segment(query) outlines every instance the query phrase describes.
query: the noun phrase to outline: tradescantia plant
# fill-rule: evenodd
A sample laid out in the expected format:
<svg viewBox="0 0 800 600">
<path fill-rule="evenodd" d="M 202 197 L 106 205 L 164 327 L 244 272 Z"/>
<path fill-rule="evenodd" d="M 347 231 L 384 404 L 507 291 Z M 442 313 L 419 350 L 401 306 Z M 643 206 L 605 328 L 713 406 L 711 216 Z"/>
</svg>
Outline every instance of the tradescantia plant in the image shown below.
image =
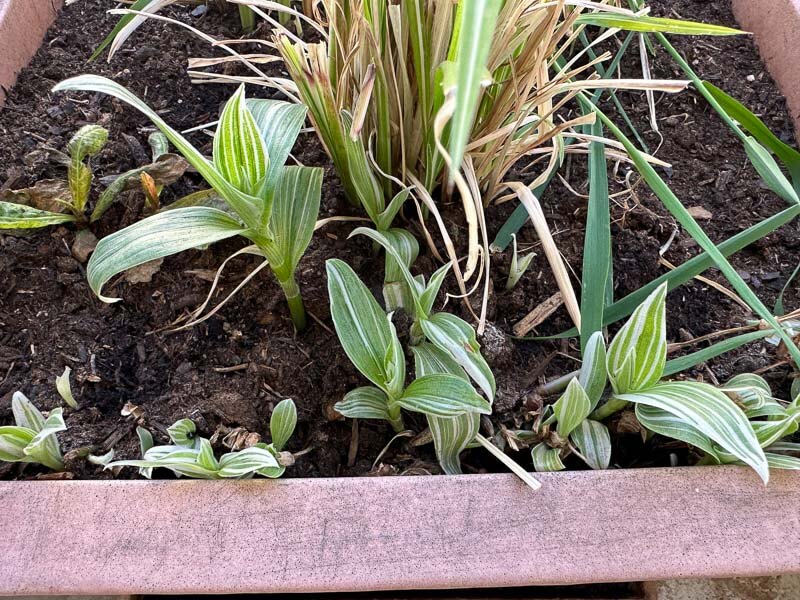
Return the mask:
<svg viewBox="0 0 800 600">
<path fill-rule="evenodd" d="M 15 426 L 0 426 L 0 461 L 37 463 L 57 471 L 64 470 L 63 458 L 56 434 L 67 429 L 61 408 L 55 408 L 45 417 L 23 393 L 17 392 L 12 395 L 12 410 L 15 421 Z"/>
<path fill-rule="evenodd" d="M 220 458 L 216 458 L 209 440 L 196 435 L 196 427 L 193 421 L 182 418 L 167 429 L 172 445 L 154 446 L 152 434 L 142 428 L 137 429 L 143 456 L 141 460 L 124 460 L 107 463 L 105 468 L 129 466 L 138 467 L 143 476 L 151 478 L 153 468 L 165 468 L 180 476 L 201 479 L 246 479 L 259 475 L 269 478 L 279 478 L 285 471 L 286 466 L 293 464 L 293 455 L 282 451 L 294 431 L 297 420 L 296 406 L 291 399 L 285 399 L 276 406 L 270 418 L 270 429 L 272 440 L 271 444 L 259 443 L 239 451 L 227 453 Z"/>
<path fill-rule="evenodd" d="M 198 205 L 172 209 L 149 217 L 101 240 L 91 258 L 87 270 L 90 287 L 105 303 L 120 300 L 101 295 L 102 286 L 116 274 L 145 262 L 240 235 L 253 242 L 255 251 L 266 259 L 283 290 L 296 328 L 304 329 L 306 316 L 295 275 L 296 268 L 311 239 L 319 208 L 323 169 L 314 167 L 284 165 L 304 121 L 306 108 L 278 100 L 245 99 L 244 86 L 240 87 L 224 107 L 214 138 L 213 160 L 209 160 L 135 95 L 113 81 L 98 76 L 84 75 L 59 83 L 53 91 L 89 91 L 111 95 L 136 108 L 152 121 L 201 175 L 225 204 L 225 210 L 210 206 Z"/>
<path fill-rule="evenodd" d="M 699 381 L 663 381 L 667 350 L 665 317 L 666 285 L 661 285 L 636 309 L 630 319 L 617 334 L 606 351 L 602 335 L 599 331 L 590 337 L 585 349 L 583 365 L 577 377 L 571 379 L 563 395 L 548 409 L 532 437 L 541 441 L 531 451 L 536 470 L 559 470 L 564 468 L 561 458 L 573 452 L 594 469 L 608 468 L 611 452 L 610 436 L 602 420 L 633 403 L 638 422 L 649 431 L 685 442 L 704 452 L 704 464 L 745 464 L 751 466 L 766 483 L 769 477 L 769 467 L 799 469 L 800 460 L 790 455 L 799 449 L 781 439 L 797 431 L 800 420 L 800 396 L 789 403 L 783 403 L 773 398 L 770 387 L 762 377 L 750 374 L 738 375 L 719 388 Z"/>
</svg>

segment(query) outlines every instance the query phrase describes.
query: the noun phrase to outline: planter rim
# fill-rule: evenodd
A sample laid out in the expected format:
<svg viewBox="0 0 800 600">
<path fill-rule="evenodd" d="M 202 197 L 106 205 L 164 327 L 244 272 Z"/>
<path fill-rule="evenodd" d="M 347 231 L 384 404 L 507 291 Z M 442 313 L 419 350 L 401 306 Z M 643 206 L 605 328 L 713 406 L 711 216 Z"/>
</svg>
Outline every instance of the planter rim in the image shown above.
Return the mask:
<svg viewBox="0 0 800 600">
<path fill-rule="evenodd" d="M 172 594 L 330 592 L 551 585 L 687 578 L 741 577 L 800 573 L 800 553 L 791 549 L 800 535 L 800 472 L 775 471 L 768 487 L 751 470 L 741 467 L 677 468 L 539 473 L 543 488 L 534 492 L 510 474 L 450 476 L 213 481 L 116 481 L 0 482 L 0 594 Z"/>
</svg>

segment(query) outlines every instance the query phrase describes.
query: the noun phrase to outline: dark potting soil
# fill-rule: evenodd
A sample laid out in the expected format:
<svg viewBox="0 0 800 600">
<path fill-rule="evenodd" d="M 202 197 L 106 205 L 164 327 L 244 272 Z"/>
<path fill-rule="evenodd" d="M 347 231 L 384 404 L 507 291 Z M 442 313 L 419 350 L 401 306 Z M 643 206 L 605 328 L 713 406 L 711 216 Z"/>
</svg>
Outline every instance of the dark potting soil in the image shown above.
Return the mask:
<svg viewBox="0 0 800 600">
<path fill-rule="evenodd" d="M 278 285 L 265 269 L 212 318 L 188 330 L 170 334 L 169 327 L 203 302 L 215 269 L 244 242 L 234 240 L 167 258 L 150 281 L 133 284 L 120 277 L 106 288 L 124 300 L 111 306 L 98 301 L 85 282 L 85 267 L 71 252 L 77 231 L 69 227 L 52 228 L 25 235 L 0 235 L 0 423 L 11 423 L 11 393 L 20 389 L 45 411 L 61 404 L 53 380 L 69 365 L 80 409 L 66 411 L 69 430 L 59 436 L 74 477 L 103 478 L 113 475 L 78 458 L 84 447 L 99 455 L 113 447 L 118 458 L 139 456 L 134 417 L 121 415 L 124 406 L 163 442 L 165 428 L 179 418 L 191 417 L 205 436 L 238 428 L 265 434 L 271 409 L 281 398 L 292 397 L 298 405 L 300 422 L 290 450 L 308 449 L 286 476 L 321 476 L 439 472 L 431 448 L 397 438 L 373 466 L 393 435 L 388 425 L 376 421 L 345 422 L 331 406 L 363 381 L 344 354 L 331 327 L 323 262 L 330 257 L 344 258 L 379 294 L 383 262 L 362 239 L 346 240 L 353 223 L 337 223 L 318 231 L 297 274 L 311 319 L 308 330 L 295 334 Z M 183 30 L 163 23 L 146 23 L 111 64 L 85 61 L 114 23 L 103 11 L 113 4 L 102 0 L 83 0 L 63 10 L 31 65 L 22 73 L 0 113 L 0 189 L 25 187 L 41 179 L 64 177 L 63 168 L 48 161 L 42 148 L 61 148 L 81 125 L 97 122 L 110 130 L 110 144 L 91 162 L 99 179 L 145 163 L 149 121 L 117 101 L 96 95 L 49 93 L 56 82 L 85 71 L 111 77 L 147 100 L 171 124 L 180 130 L 213 121 L 232 87 L 191 84 L 185 72 L 187 57 L 211 55 L 209 47 Z M 655 132 L 642 135 L 671 166 L 667 180 L 687 207 L 693 208 L 715 243 L 785 208 L 783 202 L 763 187 L 737 141 L 699 95 L 689 91 L 676 96 L 656 95 L 663 141 Z M 543 381 L 576 368 L 577 349 L 567 342 L 512 342 L 509 337 L 513 325 L 558 289 L 530 226 L 520 233 L 520 245 L 538 252 L 529 271 L 513 292 L 504 291 L 510 252 L 495 255 L 488 333 L 480 342 L 499 382 L 495 411 L 487 428 L 520 426 L 542 402 L 532 391 Z M 793 128 L 783 99 L 761 62 L 751 38 L 676 38 L 674 42 L 703 78 L 716 83 L 758 113 L 779 137 L 793 144 Z M 612 205 L 615 295 L 619 299 L 665 271 L 658 251 L 673 235 L 676 224 L 646 187 L 638 186 L 635 195 L 618 196 Z M 693 281 L 668 296 L 668 339 L 679 342 L 752 320 L 750 312 L 703 281 Z M 796 221 L 739 253 L 731 261 L 769 307 L 800 259 L 800 226 Z M 541 200 L 558 245 L 576 276 L 580 275 L 586 203 L 556 180 Z M 665 465 L 673 452 L 683 465 L 692 459 L 683 445 L 659 438 L 644 444 L 627 418 L 615 420 L 615 463 L 622 466 Z M 354 214 L 317 139 L 304 133 L 293 153 L 302 163 L 326 167 L 321 217 Z M 712 362 L 693 375 L 723 381 L 735 373 L 760 369 L 780 360 L 774 347 L 758 342 Z M 728 0 L 653 0 L 655 13 L 735 26 Z M 143 197 L 133 191 L 111 209 L 92 230 L 99 238 L 142 218 Z M 165 13 L 223 39 L 239 36 L 236 17 L 209 11 L 199 18 L 183 7 Z M 254 257 L 240 257 L 224 273 L 216 300 L 223 298 L 258 264 Z M 678 265 L 700 251 L 688 235 L 678 230 L 663 258 Z M 641 93 L 618 93 L 642 133 L 649 131 L 647 106 Z M 585 158 L 574 156 L 561 173 L 576 192 L 586 193 Z M 164 203 L 205 186 L 194 173 L 164 190 Z M 572 325 L 562 307 L 533 332 L 540 335 L 556 334 Z M 463 454 L 467 472 L 501 468 L 480 450 Z M 662 51 L 653 62 L 653 77 L 684 78 Z M 455 204 L 444 211 L 456 243 L 464 243 L 465 229 Z M 1 478 L 36 477 L 37 467 L 0 464 Z M 490 229 L 497 230 L 513 208 L 510 203 L 488 210 Z M 788 391 L 789 368 L 770 370 L 771 383 Z M 210 153 L 210 136 L 198 131 L 188 137 Z M 613 191 L 621 191 L 626 169 L 611 171 Z M 797 284 L 785 296 L 788 309 L 800 306 Z M 427 273 L 436 265 L 424 253 L 417 266 Z M 626 76 L 639 77 L 639 65 L 626 59 Z M 410 414 L 408 426 L 421 432 L 425 421 Z M 704 274 L 714 282 L 727 285 L 715 270 Z M 447 309 L 467 314 L 453 299 Z M 251 87 L 250 94 L 269 95 L 269 91 Z M 526 452 L 514 456 L 530 467 Z M 136 476 L 127 468 L 118 477 Z"/>
</svg>

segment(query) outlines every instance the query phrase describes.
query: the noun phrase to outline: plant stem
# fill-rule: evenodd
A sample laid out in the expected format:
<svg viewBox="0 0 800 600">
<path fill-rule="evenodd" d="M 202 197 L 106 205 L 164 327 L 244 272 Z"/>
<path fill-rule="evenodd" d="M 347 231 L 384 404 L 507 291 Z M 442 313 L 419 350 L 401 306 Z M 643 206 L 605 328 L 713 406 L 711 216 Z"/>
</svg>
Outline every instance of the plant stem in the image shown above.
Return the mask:
<svg viewBox="0 0 800 600">
<path fill-rule="evenodd" d="M 618 412 L 626 407 L 630 402 L 611 397 L 606 403 L 599 407 L 590 415 L 589 419 L 600 421 Z"/>
<path fill-rule="evenodd" d="M 284 292 L 293 322 L 297 331 L 301 331 L 306 328 L 307 322 L 306 315 L 299 287 L 293 274 L 286 280 L 278 280 Z"/>
<path fill-rule="evenodd" d="M 241 25 L 244 32 L 252 32 L 255 28 L 255 14 L 250 7 L 243 5 L 239 5 L 239 12 Z"/>
<path fill-rule="evenodd" d="M 393 405 L 390 403 L 388 408 L 389 418 L 389 422 L 397 433 L 404 431 L 405 427 L 401 412 L 401 408 L 397 405 Z"/>
</svg>

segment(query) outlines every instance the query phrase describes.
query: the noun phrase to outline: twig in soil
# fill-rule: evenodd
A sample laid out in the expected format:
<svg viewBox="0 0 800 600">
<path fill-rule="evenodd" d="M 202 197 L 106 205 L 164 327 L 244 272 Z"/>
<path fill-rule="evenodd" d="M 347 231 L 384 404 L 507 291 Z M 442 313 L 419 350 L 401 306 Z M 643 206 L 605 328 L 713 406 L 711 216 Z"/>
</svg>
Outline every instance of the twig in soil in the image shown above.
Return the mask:
<svg viewBox="0 0 800 600">
<path fill-rule="evenodd" d="M 211 370 L 218 373 L 227 373 L 240 371 L 245 370 L 249 367 L 250 363 L 244 363 L 240 364 L 226 367 L 215 367 Z"/>
<path fill-rule="evenodd" d="M 351 436 L 348 454 L 347 466 L 350 467 L 354 466 L 357 457 L 359 444 L 359 419 L 352 419 Z"/>
<path fill-rule="evenodd" d="M 306 311 L 309 316 L 327 332 L 331 335 L 334 335 L 334 332 L 321 320 L 313 313 L 307 309 Z"/>
<path fill-rule="evenodd" d="M 557 292 L 537 306 L 513 327 L 513 331 L 514 335 L 520 337 L 527 334 L 541 323 L 552 315 L 563 303 L 563 298 L 561 292 Z"/>
<path fill-rule="evenodd" d="M 405 430 L 398 433 L 394 436 L 390 440 L 377 456 L 372 465 L 371 470 L 374 470 L 381 459 L 389 449 L 393 442 L 398 439 L 402 437 L 412 437 L 415 435 L 413 431 L 409 430 Z"/>
</svg>

